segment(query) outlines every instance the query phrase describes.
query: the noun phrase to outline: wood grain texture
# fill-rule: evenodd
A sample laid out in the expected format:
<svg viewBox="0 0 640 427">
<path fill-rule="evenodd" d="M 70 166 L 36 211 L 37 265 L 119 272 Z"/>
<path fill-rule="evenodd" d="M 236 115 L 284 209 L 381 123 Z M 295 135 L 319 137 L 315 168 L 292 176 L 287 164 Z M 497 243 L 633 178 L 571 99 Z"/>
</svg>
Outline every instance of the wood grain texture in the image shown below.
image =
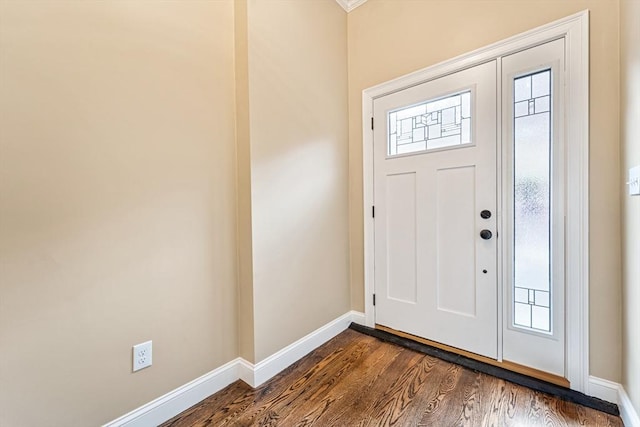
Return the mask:
<svg viewBox="0 0 640 427">
<path fill-rule="evenodd" d="M 564 387 L 569 388 L 571 383 L 563 377 L 505 360 L 501 362 L 493 359 L 433 341 L 391 328 L 381 325 L 375 325 L 377 329 L 405 338 L 447 351 L 494 366 L 499 367 Z"/>
<path fill-rule="evenodd" d="M 501 426 L 608 426 L 623 427 L 620 418 L 578 405 L 480 373 L 350 330 L 346 330 L 255 390 L 241 381 L 236 382 L 165 423 L 162 427 L 211 426 Z"/>
</svg>

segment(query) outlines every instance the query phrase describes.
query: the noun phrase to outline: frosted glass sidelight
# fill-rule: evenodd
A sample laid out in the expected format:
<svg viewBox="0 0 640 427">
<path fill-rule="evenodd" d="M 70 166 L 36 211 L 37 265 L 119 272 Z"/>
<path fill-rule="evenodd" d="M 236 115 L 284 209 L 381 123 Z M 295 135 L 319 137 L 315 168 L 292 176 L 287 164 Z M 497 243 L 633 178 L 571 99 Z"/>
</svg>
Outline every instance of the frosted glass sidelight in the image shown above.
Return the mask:
<svg viewBox="0 0 640 427">
<path fill-rule="evenodd" d="M 388 113 L 388 144 L 387 155 L 392 156 L 460 145 L 471 143 L 471 91 L 466 91 L 431 100 L 415 105 L 392 111 Z"/>
<path fill-rule="evenodd" d="M 551 253 L 550 249 L 551 237 L 550 233 L 551 157 L 551 70 L 546 70 L 514 79 L 513 120 L 513 144 L 514 238 L 513 245 L 514 249 L 513 305 L 515 325 L 547 332 L 551 332 L 551 320 L 550 293 L 552 293 L 550 275 Z"/>
</svg>

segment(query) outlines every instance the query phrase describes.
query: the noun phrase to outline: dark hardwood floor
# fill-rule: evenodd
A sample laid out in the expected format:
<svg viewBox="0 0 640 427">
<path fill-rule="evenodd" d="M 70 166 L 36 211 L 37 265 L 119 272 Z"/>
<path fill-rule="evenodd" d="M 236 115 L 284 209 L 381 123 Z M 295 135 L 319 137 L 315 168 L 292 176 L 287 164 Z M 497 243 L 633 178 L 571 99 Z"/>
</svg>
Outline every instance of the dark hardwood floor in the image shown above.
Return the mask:
<svg viewBox="0 0 640 427">
<path fill-rule="evenodd" d="M 404 348 L 384 342 L 348 329 L 255 390 L 239 380 L 165 423 L 162 427 L 209 426 L 482 426 L 623 426 L 620 418 L 562 400 Z"/>
</svg>

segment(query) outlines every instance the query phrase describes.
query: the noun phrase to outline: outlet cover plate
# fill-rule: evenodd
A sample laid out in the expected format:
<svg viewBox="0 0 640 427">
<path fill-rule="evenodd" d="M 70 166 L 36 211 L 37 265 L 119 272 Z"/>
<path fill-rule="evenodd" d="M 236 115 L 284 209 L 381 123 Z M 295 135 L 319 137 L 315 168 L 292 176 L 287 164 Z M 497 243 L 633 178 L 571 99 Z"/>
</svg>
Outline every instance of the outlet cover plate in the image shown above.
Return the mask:
<svg viewBox="0 0 640 427">
<path fill-rule="evenodd" d="M 629 175 L 628 173 L 629 180 L 627 183 L 629 186 L 629 195 L 635 196 L 640 195 L 640 165 L 629 169 Z"/>
<path fill-rule="evenodd" d="M 143 369 L 152 365 L 152 340 L 139 344 L 133 346 L 133 372 Z"/>
</svg>

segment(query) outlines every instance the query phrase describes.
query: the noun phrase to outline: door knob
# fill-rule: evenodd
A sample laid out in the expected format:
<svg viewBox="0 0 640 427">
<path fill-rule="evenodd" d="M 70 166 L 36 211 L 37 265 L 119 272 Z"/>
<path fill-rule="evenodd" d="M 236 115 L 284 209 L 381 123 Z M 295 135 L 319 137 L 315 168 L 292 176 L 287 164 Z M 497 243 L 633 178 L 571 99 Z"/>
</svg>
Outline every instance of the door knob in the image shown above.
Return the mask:
<svg viewBox="0 0 640 427">
<path fill-rule="evenodd" d="M 480 232 L 480 237 L 485 240 L 488 240 L 492 238 L 492 233 L 490 230 L 484 229 Z"/>
<path fill-rule="evenodd" d="M 480 214 L 481 218 L 485 219 L 489 219 L 492 215 L 491 211 L 487 210 L 482 210 Z"/>
</svg>

